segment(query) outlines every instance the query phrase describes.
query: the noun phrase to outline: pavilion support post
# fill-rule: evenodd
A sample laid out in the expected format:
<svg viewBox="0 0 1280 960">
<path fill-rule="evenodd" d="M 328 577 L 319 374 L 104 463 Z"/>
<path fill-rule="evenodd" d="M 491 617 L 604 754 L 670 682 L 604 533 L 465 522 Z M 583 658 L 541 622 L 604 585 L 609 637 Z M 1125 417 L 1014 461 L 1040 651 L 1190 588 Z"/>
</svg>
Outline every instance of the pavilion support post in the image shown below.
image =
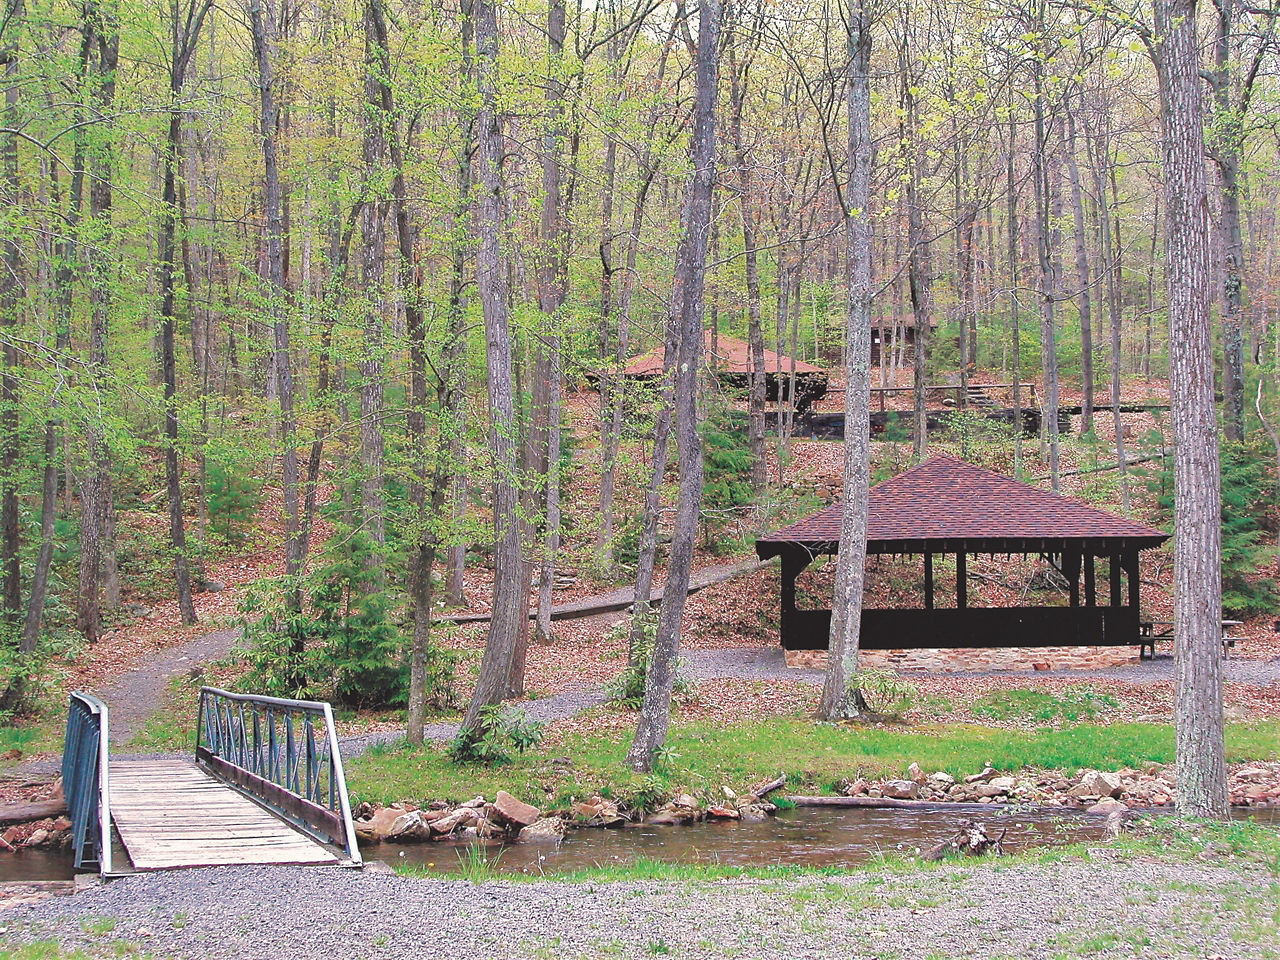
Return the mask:
<svg viewBox="0 0 1280 960">
<path fill-rule="evenodd" d="M 1129 605 L 1133 610 L 1136 616 L 1140 612 L 1140 578 L 1139 555 L 1138 550 L 1132 550 L 1125 555 L 1125 565 L 1127 569 L 1129 585 Z"/>
<path fill-rule="evenodd" d="M 780 554 L 781 568 L 780 641 L 784 649 L 790 649 L 795 640 L 796 580 L 810 560 L 802 551 L 785 551 Z"/>
<path fill-rule="evenodd" d="M 801 553 L 789 551 L 781 554 L 781 609 L 784 614 L 793 613 L 796 609 L 796 581 L 798 576 L 807 564 L 807 558 Z"/>
<path fill-rule="evenodd" d="M 1117 552 L 1112 552 L 1109 557 L 1110 603 L 1111 607 L 1120 607 L 1124 605 L 1122 593 L 1121 580 L 1122 564 L 1121 555 Z"/>
<path fill-rule="evenodd" d="M 957 577 L 956 593 L 958 609 L 967 609 L 967 568 L 965 551 L 961 548 L 956 555 Z"/>
<path fill-rule="evenodd" d="M 933 553 L 930 551 L 925 551 L 924 556 L 924 608 L 930 610 L 934 609 L 934 586 Z"/>
<path fill-rule="evenodd" d="M 1091 608 L 1096 606 L 1096 586 L 1095 555 L 1090 551 L 1086 551 L 1084 558 L 1084 572 L 1085 606 Z"/>
<path fill-rule="evenodd" d="M 1062 571 L 1068 582 L 1069 587 L 1070 605 L 1073 609 L 1080 606 L 1080 574 L 1082 555 L 1080 551 L 1064 548 L 1062 556 Z"/>
</svg>

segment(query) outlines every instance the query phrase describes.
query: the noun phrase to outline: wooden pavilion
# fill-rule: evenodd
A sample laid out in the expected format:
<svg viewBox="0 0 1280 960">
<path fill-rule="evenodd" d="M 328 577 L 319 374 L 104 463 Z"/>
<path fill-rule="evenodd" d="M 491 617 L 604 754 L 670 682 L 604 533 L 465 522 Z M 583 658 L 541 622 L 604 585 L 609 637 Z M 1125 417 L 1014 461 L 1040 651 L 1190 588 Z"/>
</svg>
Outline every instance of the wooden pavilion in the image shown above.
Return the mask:
<svg viewBox="0 0 1280 960">
<path fill-rule="evenodd" d="M 786 397 L 793 368 L 796 380 L 796 410 L 801 412 L 827 392 L 829 381 L 828 372 L 818 366 L 765 349 L 763 353 L 765 376 L 766 400 L 776 400 L 779 396 Z M 738 389 L 746 390 L 750 384 L 751 364 L 750 347 L 745 341 L 719 334 L 713 351 L 710 331 L 704 331 L 704 356 L 707 364 L 719 380 Z M 640 380 L 657 379 L 663 372 L 664 350 L 661 345 L 630 361 L 621 373 L 624 377 Z"/>
<path fill-rule="evenodd" d="M 922 609 L 862 609 L 861 647 L 873 650 L 889 649 L 1140 645 L 1139 552 L 1163 544 L 1166 533 L 1095 508 L 1071 497 L 1059 496 L 950 456 L 936 456 L 917 467 L 871 488 L 868 501 L 868 555 L 922 555 L 925 576 Z M 842 507 L 838 501 L 818 513 L 755 541 L 760 559 L 781 558 L 781 645 L 788 650 L 820 650 L 828 648 L 831 611 L 796 609 L 796 578 L 817 556 L 837 554 Z M 1065 576 L 1069 591 L 1068 606 L 968 607 L 966 558 L 977 554 L 1044 556 Z M 934 556 L 951 554 L 955 557 L 958 577 L 953 606 L 939 607 L 934 588 Z M 1104 603 L 1098 596 L 1095 561 L 1106 559 L 1109 586 Z"/>
</svg>

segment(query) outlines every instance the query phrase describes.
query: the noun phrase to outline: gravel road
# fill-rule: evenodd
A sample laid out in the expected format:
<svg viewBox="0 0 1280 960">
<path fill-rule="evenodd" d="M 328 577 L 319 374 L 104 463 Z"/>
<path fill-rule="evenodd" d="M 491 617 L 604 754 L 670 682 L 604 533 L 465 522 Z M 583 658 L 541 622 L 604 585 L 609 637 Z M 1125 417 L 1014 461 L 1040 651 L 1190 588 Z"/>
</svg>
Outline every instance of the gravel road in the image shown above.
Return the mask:
<svg viewBox="0 0 1280 960">
<path fill-rule="evenodd" d="M 402 877 L 336 868 L 230 867 L 138 875 L 63 897 L 0 911 L 0 930 L 11 943 L 56 937 L 63 945 L 112 950 L 127 942 L 156 957 L 256 960 L 346 960 L 392 958 L 541 958 L 674 956 L 683 958 L 962 957 L 1152 956 L 1166 958 L 1228 956 L 1235 960 L 1272 955 L 1277 930 L 1275 881 L 1260 865 L 1129 861 L 1107 862 L 1112 852 L 1103 849 L 1097 859 L 1049 864 L 999 864 L 898 873 L 862 872 L 843 877 L 732 881 L 486 884 Z"/>
</svg>

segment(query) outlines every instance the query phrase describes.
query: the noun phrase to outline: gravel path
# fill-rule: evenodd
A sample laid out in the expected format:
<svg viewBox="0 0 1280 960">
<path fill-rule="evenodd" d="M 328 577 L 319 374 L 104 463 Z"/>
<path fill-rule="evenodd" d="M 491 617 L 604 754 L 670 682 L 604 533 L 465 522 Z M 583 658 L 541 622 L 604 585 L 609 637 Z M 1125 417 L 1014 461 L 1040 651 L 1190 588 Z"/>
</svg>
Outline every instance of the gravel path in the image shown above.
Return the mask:
<svg viewBox="0 0 1280 960">
<path fill-rule="evenodd" d="M 683 958 L 968 957 L 1156 956 L 1163 958 L 1230 956 L 1233 960 L 1269 956 L 1276 942 L 1275 880 L 1259 865 L 1115 861 L 1105 848 L 1088 861 L 983 865 L 890 873 L 866 871 L 842 877 L 726 881 L 486 884 L 403 877 L 335 868 L 259 867 L 210 868 L 138 875 L 62 897 L 0 911 L 0 930 L 11 944 L 54 937 L 65 946 L 120 950 L 128 942 L 149 955 L 189 960 L 293 960 L 526 958 L 672 955 Z"/>
</svg>

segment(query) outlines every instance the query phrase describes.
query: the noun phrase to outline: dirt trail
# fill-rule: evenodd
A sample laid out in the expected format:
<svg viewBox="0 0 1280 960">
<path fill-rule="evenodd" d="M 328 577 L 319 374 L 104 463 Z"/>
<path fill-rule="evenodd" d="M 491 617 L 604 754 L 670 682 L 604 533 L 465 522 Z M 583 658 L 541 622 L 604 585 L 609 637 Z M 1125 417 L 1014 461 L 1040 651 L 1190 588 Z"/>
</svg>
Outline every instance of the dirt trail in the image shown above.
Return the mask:
<svg viewBox="0 0 1280 960">
<path fill-rule="evenodd" d="M 555 605 L 551 609 L 551 620 L 565 620 L 587 618 L 602 614 L 624 610 L 634 603 L 635 590 L 633 586 L 618 588 L 578 600 Z M 743 573 L 751 572 L 762 566 L 760 561 L 753 558 L 730 563 L 710 565 L 691 571 L 688 593 L 694 593 L 706 588 L 726 581 Z M 462 613 L 443 616 L 442 620 L 461 624 L 486 622 L 491 618 L 488 612 L 478 613 Z M 660 586 L 652 590 L 651 602 L 659 602 L 664 594 L 664 587 Z M 530 617 L 534 616 L 536 611 L 530 610 Z"/>
<path fill-rule="evenodd" d="M 133 667 L 95 691 L 96 695 L 107 704 L 109 711 L 109 740 L 113 749 L 126 746 L 142 731 L 148 719 L 165 704 L 171 678 L 189 673 L 228 654 L 239 634 L 239 629 L 226 628 L 211 632 L 179 645 L 161 650 L 152 658 Z"/>
</svg>

